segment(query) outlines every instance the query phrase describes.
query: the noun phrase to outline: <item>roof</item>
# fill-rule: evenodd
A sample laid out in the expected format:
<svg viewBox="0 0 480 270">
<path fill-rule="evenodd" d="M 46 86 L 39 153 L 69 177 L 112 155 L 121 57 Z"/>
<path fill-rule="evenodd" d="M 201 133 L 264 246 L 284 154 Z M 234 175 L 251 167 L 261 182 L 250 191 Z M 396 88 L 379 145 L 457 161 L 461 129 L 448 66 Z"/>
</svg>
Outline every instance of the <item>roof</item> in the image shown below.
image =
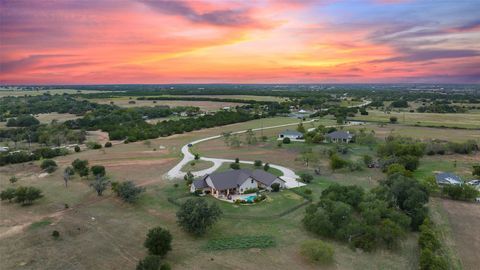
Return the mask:
<svg viewBox="0 0 480 270">
<path fill-rule="evenodd" d="M 446 172 L 442 173 L 439 173 L 435 175 L 436 182 L 440 184 L 461 184 L 462 182 L 461 178 L 458 176 L 452 173 Z"/>
<path fill-rule="evenodd" d="M 239 170 L 231 170 L 223 172 L 214 173 L 204 176 L 193 181 L 193 184 L 196 189 L 199 189 L 208 187 L 206 180 L 209 177 L 212 182 L 214 188 L 219 190 L 223 190 L 233 188 L 237 188 L 250 178 L 252 178 L 261 183 L 269 187 L 276 179 L 283 180 L 276 176 L 263 170 L 253 170 L 241 169 Z"/>
<path fill-rule="evenodd" d="M 280 135 L 289 136 L 302 136 L 304 135 L 300 132 L 292 130 L 288 130 L 288 129 L 280 133 Z"/>
<path fill-rule="evenodd" d="M 351 139 L 353 138 L 353 134 L 348 133 L 350 132 L 342 131 L 335 131 L 326 135 L 326 137 L 333 139 Z"/>
</svg>

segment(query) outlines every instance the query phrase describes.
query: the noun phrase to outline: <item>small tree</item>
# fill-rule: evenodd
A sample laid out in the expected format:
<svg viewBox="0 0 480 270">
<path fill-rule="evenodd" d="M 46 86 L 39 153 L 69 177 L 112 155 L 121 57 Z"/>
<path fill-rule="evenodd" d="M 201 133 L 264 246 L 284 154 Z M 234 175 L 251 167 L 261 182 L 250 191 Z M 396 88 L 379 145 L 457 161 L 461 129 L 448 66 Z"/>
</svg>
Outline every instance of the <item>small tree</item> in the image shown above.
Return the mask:
<svg viewBox="0 0 480 270">
<path fill-rule="evenodd" d="M 72 176 L 73 176 L 75 172 L 72 167 L 68 166 L 69 167 L 66 167 L 64 171 L 63 178 L 65 183 L 65 187 L 68 187 L 68 183 L 71 177 Z"/>
<path fill-rule="evenodd" d="M 0 192 L 0 198 L 2 201 L 7 200 L 10 202 L 16 197 L 16 189 L 12 187 L 7 188 L 7 189 Z"/>
<path fill-rule="evenodd" d="M 396 116 L 391 116 L 389 120 L 390 120 L 390 123 L 395 124 L 397 123 L 398 119 Z"/>
<path fill-rule="evenodd" d="M 478 165 L 473 165 L 472 174 L 474 176 L 480 176 L 480 164 Z"/>
<path fill-rule="evenodd" d="M 263 163 L 262 162 L 261 160 L 255 160 L 254 162 L 254 166 L 257 167 L 261 167 Z"/>
<path fill-rule="evenodd" d="M 302 243 L 300 252 L 304 256 L 311 261 L 323 264 L 327 264 L 333 262 L 333 258 L 334 252 L 333 248 L 329 245 L 320 240 L 309 240 Z"/>
<path fill-rule="evenodd" d="M 200 155 L 197 153 L 194 154 L 194 159 L 197 160 L 201 159 L 200 158 Z"/>
<path fill-rule="evenodd" d="M 109 148 L 112 147 L 112 143 L 109 141 L 107 142 L 106 142 L 104 146 L 105 148 Z"/>
<path fill-rule="evenodd" d="M 285 138 L 284 137 L 282 141 L 283 143 L 284 144 L 290 144 L 291 142 L 290 138 L 286 137 Z"/>
<path fill-rule="evenodd" d="M 41 168 L 49 173 L 50 173 L 54 172 L 57 168 L 57 165 L 55 161 L 50 159 L 44 159 L 41 164 Z"/>
<path fill-rule="evenodd" d="M 313 179 L 313 176 L 310 174 L 306 173 L 302 173 L 301 175 L 300 173 L 300 178 L 302 182 L 306 183 L 310 183 Z"/>
<path fill-rule="evenodd" d="M 106 172 L 105 167 L 101 165 L 95 165 L 90 168 L 90 169 L 92 173 L 95 177 L 101 177 L 105 176 Z"/>
<path fill-rule="evenodd" d="M 240 162 L 239 158 L 236 158 L 235 161 L 235 163 L 240 163 Z"/>
<path fill-rule="evenodd" d="M 12 184 L 16 183 L 18 180 L 19 179 L 15 176 L 13 176 L 9 178 L 9 182 Z"/>
<path fill-rule="evenodd" d="M 273 183 L 271 186 L 272 192 L 278 192 L 280 189 L 280 184 L 278 183 Z"/>
<path fill-rule="evenodd" d="M 235 170 L 239 170 L 240 168 L 240 164 L 238 163 L 231 163 L 230 166 L 231 169 Z"/>
<path fill-rule="evenodd" d="M 42 197 L 43 197 L 42 192 L 40 189 L 33 187 L 18 187 L 15 193 L 17 202 L 23 205 L 29 205 L 33 203 L 36 200 Z"/>
<path fill-rule="evenodd" d="M 177 219 L 180 226 L 181 227 L 188 232 L 195 235 L 203 235 L 207 230 L 209 228 L 214 225 L 217 220 L 221 217 L 222 213 L 219 207 L 215 204 L 208 205 L 204 199 L 189 199 L 181 205 L 179 210 L 176 215 L 177 215 Z"/>
<path fill-rule="evenodd" d="M 144 258 L 144 259 L 139 261 L 137 265 L 136 270 L 170 270 L 171 268 L 169 264 L 167 263 L 162 262 L 162 257 L 157 255 L 149 255 Z"/>
<path fill-rule="evenodd" d="M 75 153 L 76 152 L 80 152 L 81 150 L 79 146 L 77 144 L 74 148 Z"/>
<path fill-rule="evenodd" d="M 303 123 L 299 123 L 297 127 L 297 131 L 303 134 L 306 133 L 305 126 L 304 128 Z"/>
<path fill-rule="evenodd" d="M 139 198 L 140 194 L 144 192 L 146 188 L 138 187 L 131 181 L 127 181 L 120 183 L 112 184 L 112 190 L 124 201 L 128 203 L 135 203 Z"/>
<path fill-rule="evenodd" d="M 264 171 L 268 171 L 270 168 L 270 167 L 269 163 L 265 163 L 263 167 Z"/>
<path fill-rule="evenodd" d="M 76 159 L 72 162 L 72 166 L 75 172 L 79 174 L 80 177 L 86 176 L 89 174 L 88 161 L 89 160 L 84 160 Z"/>
<path fill-rule="evenodd" d="M 369 155 L 363 155 L 363 161 L 366 166 L 368 166 L 372 164 L 373 160 L 373 158 Z"/>
<path fill-rule="evenodd" d="M 102 196 L 103 192 L 105 191 L 108 186 L 108 184 L 111 182 L 105 177 L 101 176 L 97 176 L 95 180 L 89 185 L 93 188 L 94 188 L 97 193 L 98 196 Z"/>
<path fill-rule="evenodd" d="M 192 183 L 194 179 L 194 175 L 189 171 L 184 175 L 184 179 L 186 182 L 187 187 L 188 185 L 192 184 Z"/>
<path fill-rule="evenodd" d="M 144 245 L 149 251 L 149 255 L 155 255 L 164 256 L 171 250 L 171 246 L 172 236 L 169 231 L 160 227 L 156 227 L 148 231 L 147 236 Z"/>
</svg>

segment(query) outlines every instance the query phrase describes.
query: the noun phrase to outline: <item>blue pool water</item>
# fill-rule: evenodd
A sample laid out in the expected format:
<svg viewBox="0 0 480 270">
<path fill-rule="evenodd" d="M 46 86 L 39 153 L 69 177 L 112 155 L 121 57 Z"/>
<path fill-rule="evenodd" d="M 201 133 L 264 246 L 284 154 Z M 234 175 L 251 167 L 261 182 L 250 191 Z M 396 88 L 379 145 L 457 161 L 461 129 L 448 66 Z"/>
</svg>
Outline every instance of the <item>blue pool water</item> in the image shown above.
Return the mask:
<svg viewBox="0 0 480 270">
<path fill-rule="evenodd" d="M 245 201 L 249 202 L 253 202 L 256 197 L 256 195 L 252 195 L 247 197 L 246 196 Z"/>
</svg>

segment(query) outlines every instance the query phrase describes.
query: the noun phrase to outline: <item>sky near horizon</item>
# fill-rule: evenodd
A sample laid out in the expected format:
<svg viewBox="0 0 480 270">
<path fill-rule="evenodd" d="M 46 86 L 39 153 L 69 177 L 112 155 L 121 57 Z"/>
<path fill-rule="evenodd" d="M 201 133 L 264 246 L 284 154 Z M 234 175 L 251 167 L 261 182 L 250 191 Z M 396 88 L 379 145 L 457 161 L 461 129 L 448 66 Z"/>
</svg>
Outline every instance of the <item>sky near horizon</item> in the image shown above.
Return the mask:
<svg viewBox="0 0 480 270">
<path fill-rule="evenodd" d="M 0 84 L 95 84 L 146 83 L 398 83 L 402 82 L 433 83 L 480 83 L 480 0 L 349 0 L 345 1 L 325 0 L 262 0 L 258 1 L 228 0 L 223 1 L 205 0 L 152 1 L 146 0 L 44 0 L 37 1 L 16 0 L 0 0 Z"/>
</svg>

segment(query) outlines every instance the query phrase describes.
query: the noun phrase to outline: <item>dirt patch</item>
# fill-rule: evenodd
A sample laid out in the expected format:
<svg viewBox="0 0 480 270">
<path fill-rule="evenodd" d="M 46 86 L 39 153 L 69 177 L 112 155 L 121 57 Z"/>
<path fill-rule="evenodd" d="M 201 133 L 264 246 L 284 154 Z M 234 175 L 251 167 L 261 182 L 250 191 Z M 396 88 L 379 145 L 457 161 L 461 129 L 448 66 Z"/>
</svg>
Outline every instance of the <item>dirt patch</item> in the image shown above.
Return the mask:
<svg viewBox="0 0 480 270">
<path fill-rule="evenodd" d="M 451 200 L 442 200 L 442 205 L 447 215 L 452 228 L 451 232 L 454 239 L 456 248 L 462 262 L 464 269 L 478 269 L 478 265 L 480 265 L 480 256 L 478 256 L 480 248 L 480 204 L 455 201 Z"/>
</svg>

